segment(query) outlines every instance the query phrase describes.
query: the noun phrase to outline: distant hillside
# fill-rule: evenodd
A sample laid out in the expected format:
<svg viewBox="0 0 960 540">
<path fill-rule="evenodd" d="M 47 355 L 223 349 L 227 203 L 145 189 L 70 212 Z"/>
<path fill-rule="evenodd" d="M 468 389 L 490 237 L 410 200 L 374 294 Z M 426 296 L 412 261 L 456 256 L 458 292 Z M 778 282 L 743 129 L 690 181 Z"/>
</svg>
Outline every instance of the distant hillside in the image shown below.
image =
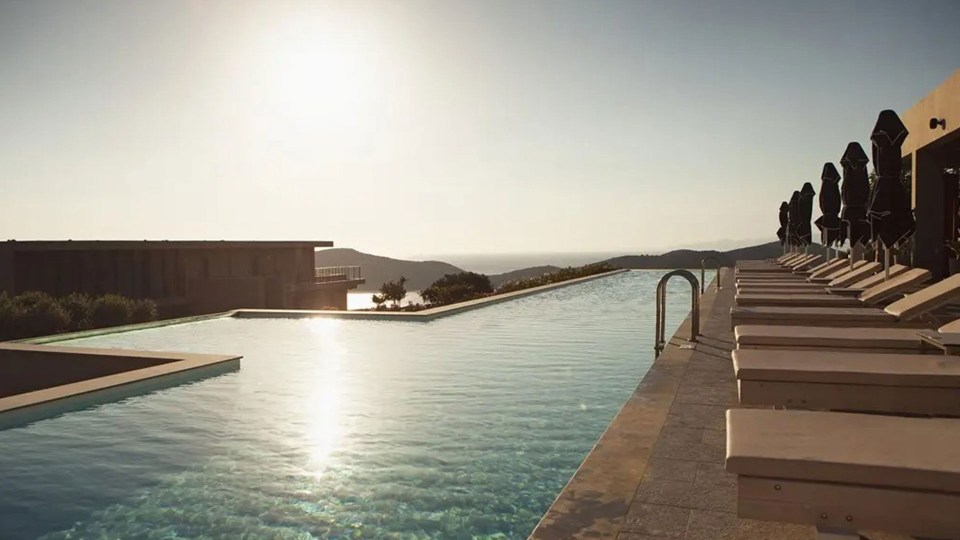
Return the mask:
<svg viewBox="0 0 960 540">
<path fill-rule="evenodd" d="M 526 268 L 500 274 L 494 274 L 489 276 L 491 283 L 494 288 L 507 281 L 531 277 L 534 277 L 553 272 L 560 268 L 556 266 L 546 265 Z"/>
<path fill-rule="evenodd" d="M 358 265 L 362 267 L 362 276 L 367 281 L 356 290 L 363 291 L 376 291 L 384 282 L 398 279 L 402 276 L 407 278 L 406 288 L 411 291 L 420 290 L 428 286 L 445 274 L 462 272 L 462 270 L 450 264 L 438 261 L 408 261 L 373 255 L 346 248 L 334 248 L 315 252 L 315 266 L 351 266 Z"/>
<path fill-rule="evenodd" d="M 464 271 L 453 265 L 439 261 L 409 261 L 373 255 L 346 248 L 335 248 L 315 252 L 316 266 L 361 266 L 366 284 L 359 287 L 359 291 L 377 291 L 382 283 L 404 276 L 408 279 L 407 289 L 413 291 L 422 290 L 444 275 Z M 605 261 L 618 268 L 653 269 L 699 268 L 701 259 L 710 256 L 716 257 L 723 266 L 733 266 L 736 260 L 772 258 L 782 254 L 782 246 L 776 242 L 764 244 L 727 251 L 703 250 L 677 250 L 658 255 L 631 255 L 612 258 Z M 490 275 L 491 284 L 495 287 L 508 280 L 537 276 L 558 270 L 558 267 L 546 265 L 520 269 L 500 274 Z"/>
<path fill-rule="evenodd" d="M 661 269 L 700 268 L 701 260 L 709 256 L 716 257 L 722 266 L 732 267 L 737 260 L 758 259 L 765 259 L 782 255 L 784 248 L 777 242 L 769 243 L 722 252 L 713 250 L 677 250 L 658 255 L 636 255 L 617 257 L 604 261 L 621 268 L 642 269 Z M 712 266 L 712 262 L 707 264 Z"/>
</svg>

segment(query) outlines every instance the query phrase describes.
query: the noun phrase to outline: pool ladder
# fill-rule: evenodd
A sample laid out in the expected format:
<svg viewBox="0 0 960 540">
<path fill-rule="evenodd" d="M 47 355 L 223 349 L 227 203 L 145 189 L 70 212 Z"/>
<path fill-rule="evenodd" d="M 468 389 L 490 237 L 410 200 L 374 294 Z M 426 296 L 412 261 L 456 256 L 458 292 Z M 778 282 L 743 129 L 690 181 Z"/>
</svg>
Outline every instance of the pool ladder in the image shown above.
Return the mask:
<svg viewBox="0 0 960 540">
<path fill-rule="evenodd" d="M 684 276 L 692 285 L 691 332 L 690 342 L 695 342 L 699 332 L 699 298 L 696 292 L 698 284 L 696 277 L 687 270 L 675 270 L 663 276 L 658 284 L 657 291 L 657 304 L 655 346 L 655 358 L 665 349 L 665 319 L 666 285 L 670 278 L 676 275 Z M 709 256 L 701 259 L 701 270 L 699 284 L 700 294 L 705 293 L 705 273 L 707 261 L 713 261 L 715 265 L 715 287 L 717 291 L 721 290 L 720 273 L 721 264 L 717 257 Z"/>
<path fill-rule="evenodd" d="M 667 284 L 670 279 L 675 276 L 682 276 L 691 284 L 691 311 L 690 342 L 695 343 L 699 334 L 699 306 L 698 281 L 695 275 L 687 270 L 680 269 L 669 272 L 662 277 L 658 284 L 656 292 L 656 310 L 655 359 L 664 349 L 666 344 L 665 337 L 665 311 Z"/>
</svg>

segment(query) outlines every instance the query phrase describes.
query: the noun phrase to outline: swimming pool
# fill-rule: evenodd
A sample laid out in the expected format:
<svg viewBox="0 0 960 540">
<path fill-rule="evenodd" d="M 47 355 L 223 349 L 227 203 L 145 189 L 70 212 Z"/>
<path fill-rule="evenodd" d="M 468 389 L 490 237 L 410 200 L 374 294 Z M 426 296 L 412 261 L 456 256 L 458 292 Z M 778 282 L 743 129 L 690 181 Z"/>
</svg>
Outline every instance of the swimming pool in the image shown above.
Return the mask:
<svg viewBox="0 0 960 540">
<path fill-rule="evenodd" d="M 38 538 L 525 538 L 590 449 L 652 362 L 653 291 L 662 272 L 634 271 L 530 296 L 426 323 L 304 319 L 221 319 L 70 341 L 69 345 L 244 354 L 242 368 L 236 372 L 0 431 L 0 539 Z M 674 294 L 667 314 L 670 335 L 686 313 L 690 299 Z"/>
</svg>

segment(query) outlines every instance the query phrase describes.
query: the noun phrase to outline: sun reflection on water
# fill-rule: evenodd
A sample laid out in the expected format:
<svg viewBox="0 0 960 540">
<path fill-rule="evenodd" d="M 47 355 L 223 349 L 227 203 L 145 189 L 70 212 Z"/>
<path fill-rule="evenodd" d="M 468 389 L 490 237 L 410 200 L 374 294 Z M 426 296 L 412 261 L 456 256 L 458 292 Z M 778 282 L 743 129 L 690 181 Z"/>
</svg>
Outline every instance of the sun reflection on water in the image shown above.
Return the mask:
<svg viewBox="0 0 960 540">
<path fill-rule="evenodd" d="M 316 355 L 314 369 L 309 372 L 312 379 L 304 381 L 311 389 L 307 408 L 296 412 L 303 416 L 305 428 L 304 441 L 309 457 L 310 474 L 319 476 L 333 463 L 332 454 L 342 445 L 344 437 L 343 407 L 344 395 L 347 389 L 342 363 L 346 350 L 339 338 L 342 321 L 318 318 L 305 321 L 317 342 Z"/>
</svg>

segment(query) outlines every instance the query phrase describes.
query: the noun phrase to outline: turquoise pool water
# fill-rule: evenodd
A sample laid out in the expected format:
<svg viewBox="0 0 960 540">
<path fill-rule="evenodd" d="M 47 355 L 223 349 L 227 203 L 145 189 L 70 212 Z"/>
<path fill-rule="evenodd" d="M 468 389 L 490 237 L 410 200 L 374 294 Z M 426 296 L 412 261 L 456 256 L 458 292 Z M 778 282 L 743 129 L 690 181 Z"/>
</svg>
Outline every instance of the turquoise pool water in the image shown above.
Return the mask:
<svg viewBox="0 0 960 540">
<path fill-rule="evenodd" d="M 240 371 L 0 431 L 0 539 L 50 538 L 523 538 L 530 532 L 652 362 L 653 290 L 662 272 L 631 272 L 491 306 L 427 323 L 315 320 L 216 320 L 72 341 L 72 345 L 244 354 Z M 687 293 L 673 295 L 668 329 L 671 334 L 689 308 Z"/>
</svg>

